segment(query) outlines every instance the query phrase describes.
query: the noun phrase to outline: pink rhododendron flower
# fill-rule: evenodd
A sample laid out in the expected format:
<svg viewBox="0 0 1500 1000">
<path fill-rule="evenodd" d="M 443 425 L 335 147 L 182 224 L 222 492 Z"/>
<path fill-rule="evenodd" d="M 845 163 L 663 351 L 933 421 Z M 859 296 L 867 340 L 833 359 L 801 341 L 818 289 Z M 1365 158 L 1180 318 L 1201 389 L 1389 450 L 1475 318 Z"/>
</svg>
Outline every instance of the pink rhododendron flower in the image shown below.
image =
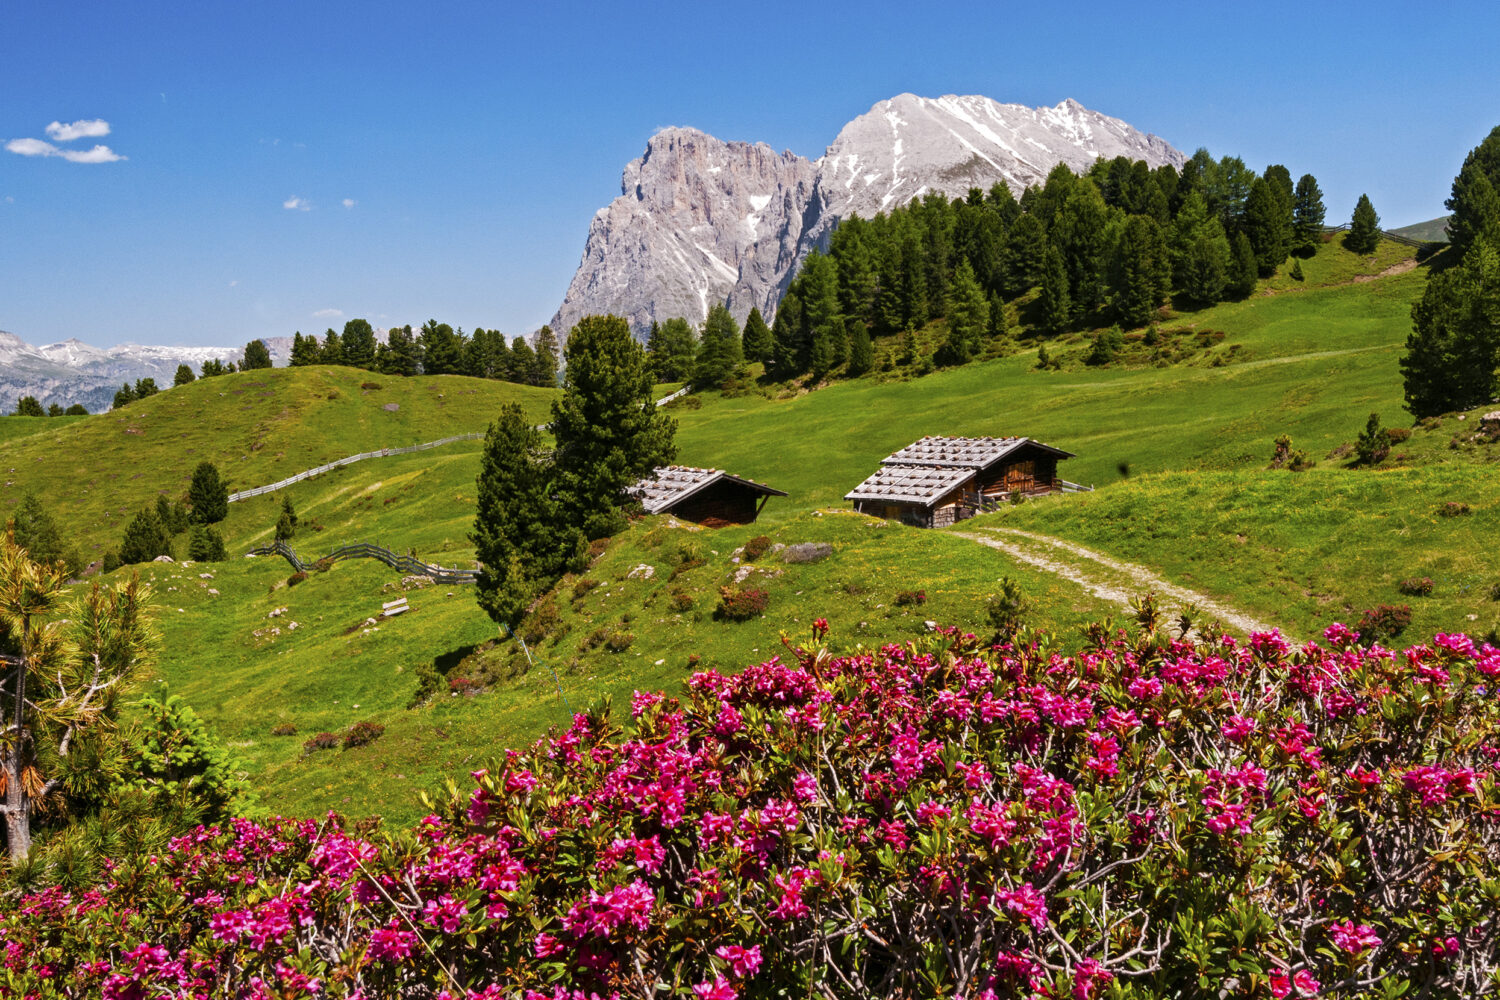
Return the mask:
<svg viewBox="0 0 1500 1000">
<path fill-rule="evenodd" d="M 1026 919 L 1036 931 L 1045 930 L 1049 921 L 1045 898 L 1031 885 L 1024 883 L 1015 889 L 1001 889 L 996 894 L 996 899 L 1008 910 Z"/>
<path fill-rule="evenodd" d="M 1384 943 L 1371 926 L 1364 924 L 1356 924 L 1352 920 L 1330 925 L 1329 936 L 1335 946 L 1352 955 L 1357 955 L 1368 949 L 1376 947 Z"/>
<path fill-rule="evenodd" d="M 727 979 L 720 974 L 711 982 L 700 982 L 692 987 L 694 995 L 702 1000 L 737 1000 L 738 993 Z"/>
<path fill-rule="evenodd" d="M 729 963 L 732 974 L 738 978 L 745 978 L 755 975 L 762 963 L 761 945 L 755 945 L 748 949 L 738 945 L 718 947 L 715 952 L 716 956 Z"/>
</svg>

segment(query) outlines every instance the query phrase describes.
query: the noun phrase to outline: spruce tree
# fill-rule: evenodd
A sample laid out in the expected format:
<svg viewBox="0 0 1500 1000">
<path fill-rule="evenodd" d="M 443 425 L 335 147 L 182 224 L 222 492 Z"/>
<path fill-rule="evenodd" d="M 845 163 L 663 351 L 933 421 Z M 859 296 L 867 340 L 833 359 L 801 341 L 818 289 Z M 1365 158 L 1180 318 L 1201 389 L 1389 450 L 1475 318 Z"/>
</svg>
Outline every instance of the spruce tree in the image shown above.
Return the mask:
<svg viewBox="0 0 1500 1000">
<path fill-rule="evenodd" d="M 170 537 L 151 509 L 147 508 L 140 511 L 134 516 L 125 529 L 118 555 L 123 564 L 133 564 L 153 561 L 159 556 L 171 556 Z"/>
<path fill-rule="evenodd" d="M 188 558 L 198 562 L 220 562 L 227 560 L 227 551 L 222 537 L 216 529 L 210 526 L 199 524 L 193 526 L 189 539 Z"/>
<path fill-rule="evenodd" d="M 990 325 L 989 304 L 968 261 L 964 260 L 955 271 L 950 287 L 947 310 L 948 320 L 948 337 L 938 359 L 944 364 L 962 364 L 972 359 L 979 351 Z"/>
<path fill-rule="evenodd" d="M 1259 277 L 1270 277 L 1289 254 L 1291 231 L 1291 207 L 1289 202 L 1283 202 L 1278 189 L 1273 183 L 1263 178 L 1257 178 L 1251 186 L 1244 210 L 1244 229 L 1255 254 Z"/>
<path fill-rule="evenodd" d="M 1363 431 L 1358 436 L 1355 448 L 1358 463 L 1362 465 L 1376 465 L 1388 456 L 1390 449 L 1390 435 L 1381 425 L 1378 413 L 1372 412 Z"/>
<path fill-rule="evenodd" d="M 226 374 L 227 370 L 225 365 L 220 359 L 212 359 L 203 362 L 200 367 L 200 377 L 205 378 L 218 376 Z"/>
<path fill-rule="evenodd" d="M 295 367 L 309 366 L 320 363 L 320 354 L 319 345 L 316 337 L 310 336 L 304 337 L 299 331 L 295 331 L 289 361 L 290 366 Z"/>
<path fill-rule="evenodd" d="M 753 307 L 748 315 L 744 328 L 742 341 L 744 358 L 746 362 L 769 364 L 772 358 L 774 346 L 772 332 L 758 307 Z"/>
<path fill-rule="evenodd" d="M 64 414 L 65 410 L 60 404 L 55 402 L 48 405 L 47 410 L 47 416 L 60 416 Z"/>
<path fill-rule="evenodd" d="M 802 359 L 804 355 L 802 332 L 804 318 L 800 297 L 793 287 L 782 297 L 772 327 L 772 338 L 773 342 L 771 369 L 775 378 L 784 380 L 792 378 L 803 370 Z"/>
<path fill-rule="evenodd" d="M 1134 215 L 1129 218 L 1115 247 L 1110 274 L 1110 286 L 1113 310 L 1121 321 L 1132 327 L 1145 326 L 1171 290 L 1171 266 L 1165 237 L 1159 225 L 1152 219 L 1143 215 Z"/>
<path fill-rule="evenodd" d="M 390 329 L 387 334 L 386 349 L 381 356 L 383 362 L 380 369 L 383 373 L 405 377 L 415 376 L 422 371 L 422 359 L 421 348 L 414 336 L 410 324 L 402 327 Z"/>
<path fill-rule="evenodd" d="M 1025 214 L 1017 219 L 1006 236 L 1001 253 L 1001 286 L 1008 298 L 1021 295 L 1039 283 L 1042 272 L 1047 245 L 1046 234 L 1041 222 L 1035 215 Z"/>
<path fill-rule="evenodd" d="M 1252 246 L 1245 232 L 1237 232 L 1234 238 L 1225 289 L 1226 296 L 1238 299 L 1246 298 L 1254 292 L 1258 275 L 1258 263 Z"/>
<path fill-rule="evenodd" d="M 83 568 L 75 549 L 66 542 L 56 522 L 35 494 L 27 492 L 12 512 L 10 522 L 16 543 L 25 549 L 34 562 L 49 564 L 62 564 L 69 575 L 75 575 Z"/>
<path fill-rule="evenodd" d="M 145 399 L 155 395 L 160 391 L 153 378 L 149 377 L 144 377 L 137 380 L 134 386 L 134 395 L 137 400 Z"/>
<path fill-rule="evenodd" d="M 1431 276 L 1421 300 L 1412 307 L 1413 331 L 1408 337 L 1406 354 L 1400 361 L 1407 410 L 1419 418 L 1472 407 L 1488 402 L 1496 392 L 1495 370 L 1500 361 L 1500 250 L 1487 234 L 1482 234 L 1459 264 Z"/>
<path fill-rule="evenodd" d="M 1500 126 L 1496 126 L 1480 144 L 1467 155 L 1459 173 L 1455 178 L 1445 206 L 1452 214 L 1447 226 L 1450 245 L 1459 257 L 1463 256 L 1486 226 L 1500 224 L 1493 214 L 1496 210 L 1493 196 L 1500 191 Z M 1481 180 L 1486 191 L 1481 191 L 1478 186 Z"/>
<path fill-rule="evenodd" d="M 346 322 L 341 339 L 343 352 L 343 364 L 350 366 L 373 371 L 375 367 L 377 344 L 373 328 L 369 322 L 362 318 L 355 318 Z"/>
<path fill-rule="evenodd" d="M 1361 194 L 1353 213 L 1350 228 L 1345 237 L 1344 244 L 1350 251 L 1361 254 L 1374 253 L 1379 240 L 1379 219 L 1367 194 Z"/>
<path fill-rule="evenodd" d="M 202 461 L 195 467 L 188 494 L 188 500 L 191 508 L 190 519 L 193 523 L 202 524 L 218 523 L 228 515 L 228 487 L 220 477 L 216 465 L 208 461 Z"/>
<path fill-rule="evenodd" d="M 863 323 L 855 323 L 853 332 L 849 337 L 849 355 L 845 373 L 850 377 L 856 377 L 870 370 L 874 361 L 873 345 L 868 331 Z"/>
<path fill-rule="evenodd" d="M 510 365 L 507 381 L 528 386 L 536 369 L 535 352 L 524 336 L 516 336 L 512 341 L 510 353 Z"/>
<path fill-rule="evenodd" d="M 1294 194 L 1292 249 L 1295 254 L 1309 257 L 1321 243 L 1326 212 L 1321 191 L 1314 176 L 1310 174 L 1305 174 L 1298 180 Z"/>
<path fill-rule="evenodd" d="M 251 341 L 245 346 L 242 360 L 239 367 L 239 371 L 245 371 L 261 369 L 268 369 L 272 367 L 272 360 L 268 349 L 263 340 L 257 339 Z"/>
<path fill-rule="evenodd" d="M 135 400 L 135 394 L 129 382 L 122 384 L 121 390 L 117 390 L 113 398 L 113 408 L 118 409 L 129 404 Z"/>
<path fill-rule="evenodd" d="M 653 329 L 647 347 L 651 369 L 655 378 L 662 382 L 678 382 L 688 380 L 692 375 L 698 345 L 691 326 L 683 317 L 673 317 L 660 324 L 653 323 Z"/>
<path fill-rule="evenodd" d="M 564 353 L 565 367 L 561 398 L 553 402 L 551 427 L 556 445 L 555 462 L 563 523 L 581 526 L 590 539 L 611 535 L 624 524 L 617 508 L 625 499 L 625 490 L 676 455 L 673 440 L 676 424 L 669 414 L 655 406 L 652 395 L 653 381 L 644 351 L 631 334 L 627 320 L 615 315 L 583 317 L 570 333 Z"/>
<path fill-rule="evenodd" d="M 326 329 L 322 343 L 319 349 L 318 363 L 326 365 L 341 365 L 345 363 L 342 338 L 340 334 L 330 327 Z"/>
<path fill-rule="evenodd" d="M 550 326 L 544 324 L 537 333 L 534 349 L 534 359 L 531 384 L 542 387 L 553 388 L 557 386 L 558 356 L 558 346 L 556 337 Z"/>
<path fill-rule="evenodd" d="M 274 530 L 274 537 L 276 541 L 288 541 L 295 536 L 298 519 L 289 497 L 283 493 L 280 511 Z"/>
<path fill-rule="evenodd" d="M 1038 300 L 1040 311 L 1040 330 L 1048 335 L 1056 335 L 1066 331 L 1071 323 L 1072 309 L 1068 276 L 1061 252 L 1057 247 L 1050 245 L 1046 248 L 1040 280 L 1040 294 Z"/>
<path fill-rule="evenodd" d="M 807 367 L 818 380 L 845 362 L 847 355 L 847 343 L 844 323 L 838 297 L 837 267 L 833 260 L 815 250 L 807 258 L 798 277 L 801 284 L 803 319 L 807 341 Z"/>
<path fill-rule="evenodd" d="M 1108 266 L 1109 226 L 1114 211 L 1106 205 L 1098 188 L 1092 181 L 1081 179 L 1071 191 L 1050 232 L 1052 241 L 1061 251 L 1069 279 L 1069 292 L 1075 318 L 1085 317 L 1103 304 Z"/>
<path fill-rule="evenodd" d="M 450 325 L 430 319 L 422 328 L 418 337 L 422 352 L 423 374 L 459 374 L 462 362 L 462 339 Z M 522 380 L 526 384 L 533 384 L 536 373 L 534 352 L 530 352 L 533 367 Z"/>
<path fill-rule="evenodd" d="M 703 326 L 692 380 L 695 387 L 701 389 L 718 387 L 735 375 L 743 361 L 741 340 L 738 325 L 726 306 L 721 303 L 711 307 Z"/>
<path fill-rule="evenodd" d="M 540 434 L 517 403 L 507 403 L 485 438 L 477 487 L 477 509 L 471 536 L 481 568 L 477 589 L 478 603 L 494 621 L 510 629 L 519 623 L 534 597 L 560 577 L 583 541 L 581 533 L 561 516 L 555 494 L 554 468 L 547 457 Z"/>
<path fill-rule="evenodd" d="M 18 416 L 32 416 L 36 417 L 45 416 L 46 412 L 39 401 L 34 396 L 26 395 L 19 399 L 13 415 Z"/>
<path fill-rule="evenodd" d="M 191 383 L 196 380 L 196 376 L 188 364 L 180 364 L 177 368 L 174 377 L 173 386 L 177 387 Z"/>
<path fill-rule="evenodd" d="M 81 404 L 76 403 L 68 406 L 64 412 L 67 416 L 86 416 L 90 412 Z"/>
</svg>

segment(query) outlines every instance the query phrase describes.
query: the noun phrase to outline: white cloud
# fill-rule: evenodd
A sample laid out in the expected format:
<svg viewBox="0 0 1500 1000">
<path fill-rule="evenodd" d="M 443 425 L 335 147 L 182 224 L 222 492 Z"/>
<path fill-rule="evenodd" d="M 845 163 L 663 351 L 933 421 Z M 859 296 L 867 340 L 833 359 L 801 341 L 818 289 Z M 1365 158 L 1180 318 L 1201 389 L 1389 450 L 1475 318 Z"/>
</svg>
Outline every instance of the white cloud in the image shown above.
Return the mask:
<svg viewBox="0 0 1500 1000">
<path fill-rule="evenodd" d="M 102 119 L 93 120 L 80 120 L 66 125 L 56 121 L 48 125 L 45 130 L 48 137 L 58 142 L 66 142 L 81 138 L 96 138 L 110 134 L 110 125 Z"/>
<path fill-rule="evenodd" d="M 6 142 L 5 149 L 16 154 L 26 156 L 59 157 L 70 162 L 87 164 L 115 162 L 126 158 L 116 153 L 104 145 L 97 145 L 86 151 L 63 149 L 45 141 L 32 138 L 19 138 Z"/>
<path fill-rule="evenodd" d="M 292 196 L 283 202 L 283 208 L 289 210 L 294 210 L 306 212 L 311 210 L 312 206 L 310 202 L 299 196 Z"/>
<path fill-rule="evenodd" d="M 229 287 L 236 287 L 239 283 L 237 279 L 229 281 Z"/>
<path fill-rule="evenodd" d="M 352 209 L 357 203 L 354 199 L 348 198 L 344 198 L 342 201 L 342 205 L 347 209 Z"/>
<path fill-rule="evenodd" d="M 321 319 L 338 318 L 342 318 L 344 314 L 342 310 L 331 308 L 326 308 L 315 311 L 310 316 Z"/>
</svg>

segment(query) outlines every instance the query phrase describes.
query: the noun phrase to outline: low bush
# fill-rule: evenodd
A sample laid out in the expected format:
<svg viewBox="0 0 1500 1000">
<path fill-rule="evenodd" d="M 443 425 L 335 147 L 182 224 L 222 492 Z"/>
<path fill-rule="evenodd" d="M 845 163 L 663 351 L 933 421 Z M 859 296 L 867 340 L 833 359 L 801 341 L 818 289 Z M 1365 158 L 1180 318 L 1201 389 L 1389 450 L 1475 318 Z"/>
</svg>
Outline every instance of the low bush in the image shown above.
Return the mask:
<svg viewBox="0 0 1500 1000">
<path fill-rule="evenodd" d="M 1434 583 L 1431 578 L 1425 577 L 1418 578 L 1414 577 L 1401 580 L 1397 585 L 1398 590 L 1402 595 L 1426 597 L 1432 594 L 1434 587 Z"/>
<path fill-rule="evenodd" d="M 678 563 L 674 565 L 671 572 L 668 577 L 669 582 L 674 581 L 680 576 L 694 569 L 707 565 L 706 560 L 701 558 L 691 558 Z"/>
<path fill-rule="evenodd" d="M 345 749 L 349 749 L 368 745 L 382 736 L 386 729 L 384 725 L 367 721 L 361 721 L 350 726 L 343 736 L 342 744 Z"/>
<path fill-rule="evenodd" d="M 690 611 L 694 608 L 695 604 L 694 598 L 690 595 L 681 591 L 677 591 L 672 594 L 669 602 L 669 609 L 678 613 Z"/>
<path fill-rule="evenodd" d="M 768 595 L 766 591 L 756 588 L 744 588 L 733 586 L 720 587 L 720 598 L 715 614 L 720 620 L 739 621 L 746 621 L 763 613 L 768 605 Z"/>
<path fill-rule="evenodd" d="M 343 742 L 338 735 L 327 732 L 321 732 L 303 742 L 303 749 L 310 752 L 337 748 Z"/>
<path fill-rule="evenodd" d="M 1409 427 L 1387 427 L 1384 432 L 1391 443 L 1401 443 L 1410 439 L 1412 432 Z"/>
<path fill-rule="evenodd" d="M 635 639 L 634 634 L 623 630 L 612 630 L 604 640 L 605 648 L 613 653 L 619 653 L 624 651 L 632 645 Z"/>
<path fill-rule="evenodd" d="M 771 541 L 767 535 L 760 535 L 751 539 L 745 544 L 742 555 L 743 559 L 748 562 L 753 562 L 760 558 L 771 546 Z"/>
<path fill-rule="evenodd" d="M 928 600 L 924 590 L 905 590 L 899 592 L 894 599 L 894 604 L 899 607 L 924 605 Z"/>
<path fill-rule="evenodd" d="M 573 585 L 572 590 L 573 600 L 577 601 L 581 599 L 591 591 L 600 585 L 600 581 L 585 577 L 577 580 Z"/>
<path fill-rule="evenodd" d="M 291 723 L 282 723 L 273 727 L 270 731 L 272 736 L 290 736 L 297 734 L 297 727 Z"/>
<path fill-rule="evenodd" d="M 562 622 L 554 596 L 550 594 L 534 605 L 520 626 L 519 631 L 522 637 L 528 644 L 535 645 L 541 642 L 558 630 Z"/>
<path fill-rule="evenodd" d="M 475 680 L 461 676 L 449 678 L 448 685 L 450 693 L 457 695 L 472 695 L 478 693 L 482 688 L 482 684 Z"/>
<path fill-rule="evenodd" d="M 366 381 L 361 383 L 361 389 L 369 391 L 381 390 L 383 387 L 381 383 L 372 381 Z"/>
<path fill-rule="evenodd" d="M 1471 507 L 1465 502 L 1448 501 L 1438 508 L 1437 512 L 1439 516 L 1451 518 L 1471 514 Z"/>
<path fill-rule="evenodd" d="M 1365 610 L 1358 624 L 1358 631 L 1363 638 L 1372 641 L 1385 641 L 1397 637 L 1409 626 L 1411 619 L 1411 610 L 1409 605 L 1397 605 L 1381 604 L 1377 608 Z"/>
<path fill-rule="evenodd" d="M 304 571 L 299 570 L 290 575 L 286 581 L 288 587 L 296 586 L 308 578 L 308 573 Z"/>
</svg>

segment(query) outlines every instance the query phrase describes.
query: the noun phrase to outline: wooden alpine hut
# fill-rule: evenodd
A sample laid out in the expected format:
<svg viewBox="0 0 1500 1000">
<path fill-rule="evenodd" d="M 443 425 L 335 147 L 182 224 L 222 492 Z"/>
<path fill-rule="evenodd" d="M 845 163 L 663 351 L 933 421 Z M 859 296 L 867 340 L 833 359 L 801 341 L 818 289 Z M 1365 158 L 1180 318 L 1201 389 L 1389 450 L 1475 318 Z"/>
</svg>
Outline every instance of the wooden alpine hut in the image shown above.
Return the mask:
<svg viewBox="0 0 1500 1000">
<path fill-rule="evenodd" d="M 640 481 L 628 490 L 648 514 L 669 513 L 684 520 L 708 524 L 742 524 L 754 522 L 765 503 L 772 496 L 788 496 L 785 492 L 720 470 L 677 466 L 655 468 L 654 476 Z"/>
<path fill-rule="evenodd" d="M 860 512 L 924 527 L 943 527 L 1014 498 L 1089 489 L 1058 478 L 1058 461 L 1075 456 L 1071 453 L 1024 437 L 984 438 L 925 437 L 882 460 L 880 469 L 844 497 Z"/>
</svg>

